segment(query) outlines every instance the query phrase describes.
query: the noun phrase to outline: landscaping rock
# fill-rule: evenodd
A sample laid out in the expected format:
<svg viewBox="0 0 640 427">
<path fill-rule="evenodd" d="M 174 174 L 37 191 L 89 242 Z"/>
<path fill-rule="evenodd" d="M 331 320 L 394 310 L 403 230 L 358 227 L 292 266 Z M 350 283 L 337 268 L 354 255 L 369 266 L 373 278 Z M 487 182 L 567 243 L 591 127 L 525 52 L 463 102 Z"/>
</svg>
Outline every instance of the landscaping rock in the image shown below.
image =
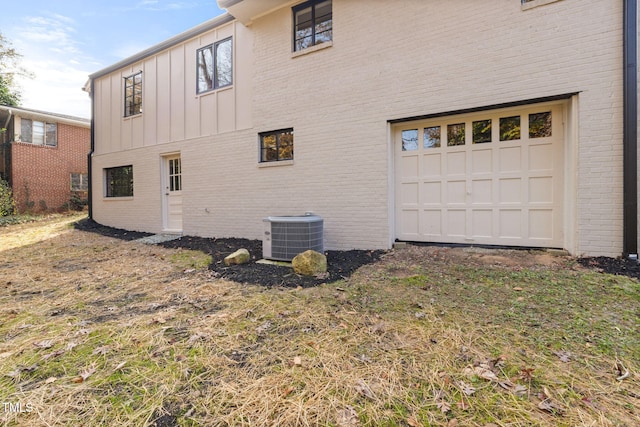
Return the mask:
<svg viewBox="0 0 640 427">
<path fill-rule="evenodd" d="M 233 265 L 238 265 L 247 263 L 250 259 L 250 252 L 246 249 L 243 248 L 238 250 L 224 258 L 224 262 L 226 266 Z"/>
<path fill-rule="evenodd" d="M 292 261 L 292 267 L 297 274 L 308 276 L 313 276 L 327 272 L 327 260 L 325 255 L 312 250 L 308 250 L 294 257 Z"/>
</svg>

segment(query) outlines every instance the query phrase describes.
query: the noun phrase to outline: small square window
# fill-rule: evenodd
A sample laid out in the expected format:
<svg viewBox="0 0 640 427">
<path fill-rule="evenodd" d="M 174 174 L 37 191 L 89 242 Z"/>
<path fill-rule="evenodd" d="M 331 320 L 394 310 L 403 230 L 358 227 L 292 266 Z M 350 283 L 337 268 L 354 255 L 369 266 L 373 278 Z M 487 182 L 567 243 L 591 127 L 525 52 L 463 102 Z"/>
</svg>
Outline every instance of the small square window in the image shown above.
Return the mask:
<svg viewBox="0 0 640 427">
<path fill-rule="evenodd" d="M 105 177 L 106 197 L 133 197 L 133 174 L 132 165 L 127 166 L 124 166 L 105 169 Z"/>
<path fill-rule="evenodd" d="M 71 191 L 88 191 L 88 174 L 82 173 L 71 173 Z"/>
<path fill-rule="evenodd" d="M 412 129 L 408 130 L 402 130 L 402 151 L 413 151 L 418 149 L 418 129 Z"/>
<path fill-rule="evenodd" d="M 430 148 L 439 148 L 441 145 L 441 130 L 440 126 L 435 126 L 431 127 L 424 128 L 423 142 L 423 146 L 425 149 Z"/>
<path fill-rule="evenodd" d="M 294 51 L 299 51 L 326 42 L 332 41 L 332 0 L 311 0 L 294 7 L 293 12 L 294 26 L 293 41 Z"/>
<path fill-rule="evenodd" d="M 513 116 L 509 117 L 500 118 L 500 141 L 504 141 L 517 140 L 521 139 L 521 131 L 520 116 Z"/>
<path fill-rule="evenodd" d="M 492 141 L 492 120 L 488 119 L 488 120 L 473 121 L 472 125 L 473 131 L 473 144 L 484 143 L 488 143 Z"/>
<path fill-rule="evenodd" d="M 294 143 L 293 128 L 281 130 L 260 133 L 260 162 L 268 162 L 288 160 L 293 160 L 293 141 Z"/>
<path fill-rule="evenodd" d="M 142 71 L 135 74 L 124 79 L 125 88 L 124 105 L 124 116 L 127 117 L 142 113 Z"/>
<path fill-rule="evenodd" d="M 541 113 L 529 114 L 529 138 L 541 138 L 548 137 L 552 136 L 552 116 L 551 112 L 543 112 Z"/>
<path fill-rule="evenodd" d="M 451 124 L 447 126 L 447 146 L 454 146 L 465 145 L 465 123 L 460 123 L 458 124 Z"/>
</svg>

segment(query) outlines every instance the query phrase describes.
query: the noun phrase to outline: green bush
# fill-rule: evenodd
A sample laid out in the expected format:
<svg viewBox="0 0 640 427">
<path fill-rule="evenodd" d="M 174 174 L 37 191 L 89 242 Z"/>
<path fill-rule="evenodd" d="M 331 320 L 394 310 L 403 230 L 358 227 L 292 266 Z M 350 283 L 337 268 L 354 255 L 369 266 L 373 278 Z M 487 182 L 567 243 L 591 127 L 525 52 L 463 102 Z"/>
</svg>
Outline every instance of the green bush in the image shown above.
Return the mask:
<svg viewBox="0 0 640 427">
<path fill-rule="evenodd" d="M 0 217 L 8 216 L 16 214 L 16 206 L 15 202 L 11 188 L 8 183 L 4 180 L 0 179 Z"/>
</svg>

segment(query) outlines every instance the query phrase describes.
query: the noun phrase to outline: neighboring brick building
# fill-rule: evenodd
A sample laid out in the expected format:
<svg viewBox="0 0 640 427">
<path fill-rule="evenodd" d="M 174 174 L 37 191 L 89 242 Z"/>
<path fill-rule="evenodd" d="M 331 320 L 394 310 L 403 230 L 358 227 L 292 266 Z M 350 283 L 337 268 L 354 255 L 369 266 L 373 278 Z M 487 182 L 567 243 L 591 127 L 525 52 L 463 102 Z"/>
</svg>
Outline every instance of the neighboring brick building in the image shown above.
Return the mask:
<svg viewBox="0 0 640 427">
<path fill-rule="evenodd" d="M 54 211 L 67 208 L 72 197 L 77 200 L 87 200 L 88 173 L 87 156 L 90 149 L 90 120 L 76 117 L 15 107 L 0 106 L 0 128 L 4 129 L 0 136 L 0 177 L 8 181 L 12 188 L 19 212 L 33 212 Z"/>
</svg>

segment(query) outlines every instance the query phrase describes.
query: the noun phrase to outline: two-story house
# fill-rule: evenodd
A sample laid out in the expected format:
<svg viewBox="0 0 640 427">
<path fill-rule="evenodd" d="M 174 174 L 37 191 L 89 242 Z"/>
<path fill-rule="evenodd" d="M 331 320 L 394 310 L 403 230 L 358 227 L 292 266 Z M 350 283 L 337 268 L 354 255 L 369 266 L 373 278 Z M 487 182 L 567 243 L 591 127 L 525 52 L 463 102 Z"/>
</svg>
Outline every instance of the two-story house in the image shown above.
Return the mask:
<svg viewBox="0 0 640 427">
<path fill-rule="evenodd" d="M 90 120 L 78 117 L 18 107 L 0 106 L 0 178 L 9 182 L 19 212 L 44 212 L 68 208 L 73 199 L 79 206 L 81 201 L 86 200 L 88 191 L 88 167 L 87 156 L 90 150 Z"/>
<path fill-rule="evenodd" d="M 574 254 L 614 256 L 637 252 L 637 174 L 633 132 L 637 132 L 637 101 L 629 85 L 637 84 L 637 21 L 634 1 L 610 0 L 373 1 L 369 0 L 217 0 L 229 12 L 91 75 L 87 87 L 93 96 L 94 132 L 92 151 L 91 215 L 99 224 L 156 233 L 166 231 L 198 236 L 262 238 L 264 217 L 312 212 L 324 218 L 325 248 L 390 248 L 396 240 L 447 243 L 563 248 Z"/>
</svg>

